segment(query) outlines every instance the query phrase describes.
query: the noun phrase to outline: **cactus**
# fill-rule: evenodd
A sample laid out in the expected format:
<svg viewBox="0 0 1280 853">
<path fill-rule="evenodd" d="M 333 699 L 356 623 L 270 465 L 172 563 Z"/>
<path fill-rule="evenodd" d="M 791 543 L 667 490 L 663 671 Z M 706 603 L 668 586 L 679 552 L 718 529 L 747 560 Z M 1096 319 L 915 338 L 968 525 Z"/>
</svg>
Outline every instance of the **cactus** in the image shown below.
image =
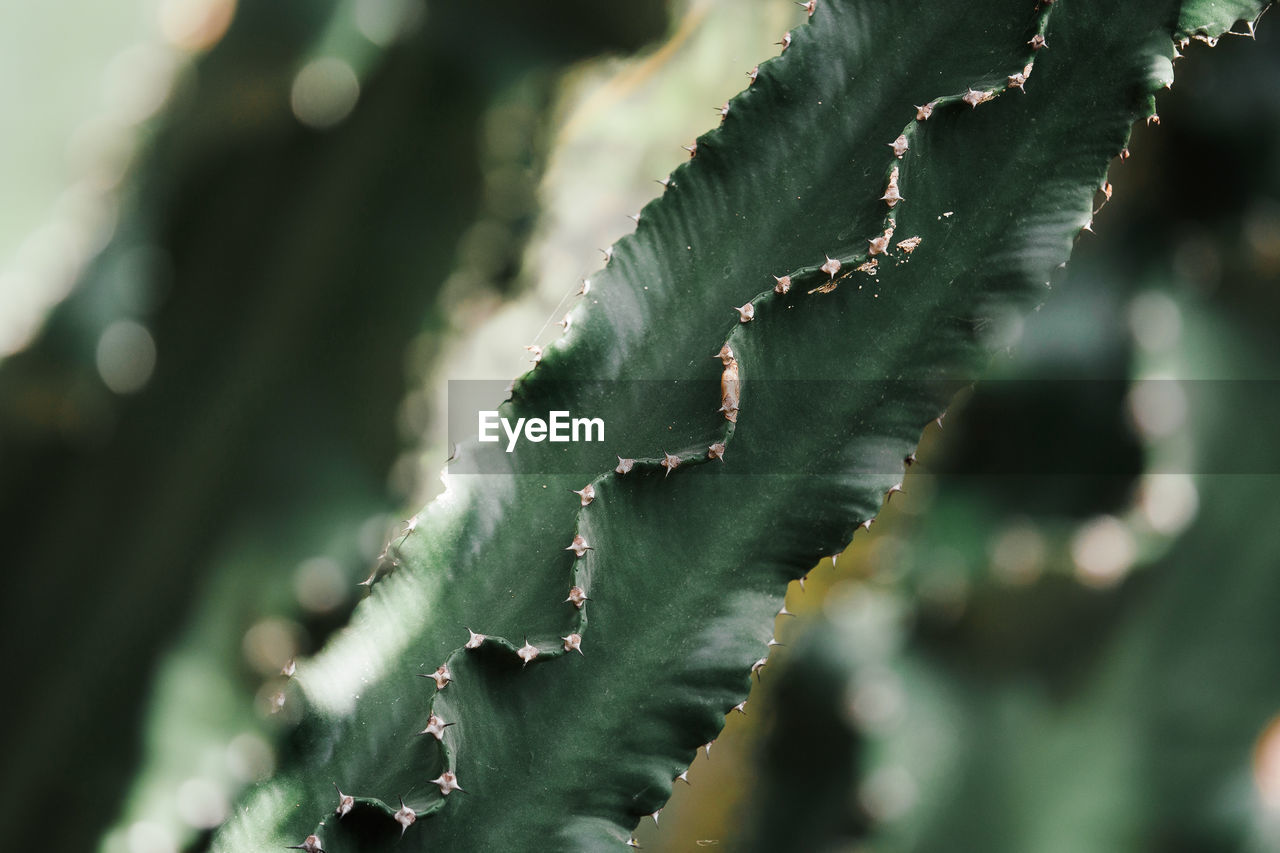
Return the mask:
<svg viewBox="0 0 1280 853">
<path fill-rule="evenodd" d="M 498 220 L 507 235 L 490 261 L 489 294 L 513 290 L 520 238 L 532 221 L 530 206 L 511 202 L 533 194 L 506 192 L 500 212 L 483 188 L 522 189 L 511 182 L 485 182 L 485 122 L 492 107 L 520 99 L 519 146 L 508 146 L 507 173 L 536 173 L 541 155 L 538 124 L 559 65 L 608 47 L 633 48 L 662 31 L 663 11 L 653 0 L 601 11 L 581 2 L 577 25 L 563 30 L 533 20 L 524 2 L 497 2 L 488 42 L 503 61 L 461 50 L 446 36 L 463 11 L 431 2 L 430 23 L 381 48 L 355 30 L 349 2 L 242 3 L 226 36 L 185 71 L 163 115 L 137 131 L 144 149 L 121 192 L 116 233 L 29 349 L 5 360 L 0 371 L 0 504 L 12 576 L 0 617 L 16 706 L 0 739 L 5 758 L 0 834 L 13 849 L 79 850 L 115 811 L 140 752 L 139 724 L 157 663 L 187 614 L 201 607 L 202 629 L 221 619 L 218 648 L 229 652 L 205 682 L 228 682 L 244 707 L 252 694 L 235 633 L 254 610 L 290 598 L 290 575 L 299 561 L 320 553 L 340 557 L 355 574 L 355 528 L 370 515 L 391 509 L 386 475 L 403 449 L 395 417 L 404 395 L 404 351 L 415 340 L 423 370 L 444 336 L 458 293 L 443 287 L 464 231 L 477 220 Z M 360 95 L 346 120 L 322 130 L 291 114 L 291 88 L 300 69 L 317 58 L 342 59 L 360 79 Z M 95 365 L 95 346 L 116 321 L 149 336 L 157 352 L 147 387 L 114 394 L 103 384 Z M 49 824 L 30 817 L 54 803 L 68 804 L 67 817 Z M 240 584 L 208 578 L 227 565 L 244 576 Z M 201 596 L 229 585 L 235 597 Z M 313 531 L 325 522 L 337 535 L 322 538 Z"/>
<path fill-rule="evenodd" d="M 690 145 L 692 161 L 672 174 L 663 198 L 643 210 L 636 234 L 606 251 L 606 269 L 584 282 L 561 341 L 535 353 L 536 367 L 516 383 L 501 412 L 512 420 L 564 410 L 605 420 L 608 445 L 465 446 L 441 496 L 393 538 L 370 599 L 322 654 L 299 664 L 282 712 L 298 720 L 281 773 L 251 793 L 214 843 L 217 850 L 373 850 L 398 842 L 406 849 L 594 849 L 625 845 L 640 818 L 659 811 L 697 749 L 714 741 L 726 713 L 743 710 L 751 670 L 765 665 L 785 586 L 868 524 L 897 482 L 923 427 L 941 415 L 954 383 L 971 379 L 1017 317 L 1040 303 L 1078 233 L 1089 225 L 1111 158 L 1122 153 L 1132 122 L 1153 115 L 1153 93 L 1171 82 L 1176 39 L 1213 37 L 1259 5 L 1167 2 L 1120 8 L 1096 2 L 987 2 L 937 9 L 883 0 L 818 0 L 804 5 L 804 24 L 782 37 L 783 55 L 752 72 L 752 86 L 722 109 L 723 126 Z"/>
</svg>

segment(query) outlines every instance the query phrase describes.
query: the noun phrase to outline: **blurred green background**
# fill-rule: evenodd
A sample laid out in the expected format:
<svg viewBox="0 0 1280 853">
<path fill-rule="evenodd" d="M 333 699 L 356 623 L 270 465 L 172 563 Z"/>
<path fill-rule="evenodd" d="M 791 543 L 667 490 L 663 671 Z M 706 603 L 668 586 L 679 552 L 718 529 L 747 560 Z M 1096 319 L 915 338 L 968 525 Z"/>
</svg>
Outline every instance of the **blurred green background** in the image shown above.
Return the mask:
<svg viewBox="0 0 1280 853">
<path fill-rule="evenodd" d="M 271 772 L 280 670 L 343 623 L 399 519 L 431 496 L 443 461 L 444 380 L 515 377 L 569 296 L 685 152 L 798 14 L 782 0 L 546 4 L 496 0 L 484 9 L 416 0 L 76 2 L 0 8 L 0 186 L 0 518 L 8 547 L 0 626 L 10 670 L 0 743 L 0 835 L 10 849 L 161 853 L 201 847 L 242 786 Z M 1272 532 L 1280 456 L 1266 426 L 1280 422 L 1280 400 L 1263 381 L 1279 379 L 1280 170 L 1280 38 L 1265 19 L 1257 37 L 1189 48 L 1156 127 L 1141 128 L 1111 175 L 1116 191 L 1043 311 L 1028 319 L 987 383 L 958 402 L 877 524 L 790 594 L 776 649 L 747 705 L 638 840 L 657 850 L 1280 850 L 1280 543 Z M 1156 378 L 1198 379 L 1191 396 Z"/>
</svg>

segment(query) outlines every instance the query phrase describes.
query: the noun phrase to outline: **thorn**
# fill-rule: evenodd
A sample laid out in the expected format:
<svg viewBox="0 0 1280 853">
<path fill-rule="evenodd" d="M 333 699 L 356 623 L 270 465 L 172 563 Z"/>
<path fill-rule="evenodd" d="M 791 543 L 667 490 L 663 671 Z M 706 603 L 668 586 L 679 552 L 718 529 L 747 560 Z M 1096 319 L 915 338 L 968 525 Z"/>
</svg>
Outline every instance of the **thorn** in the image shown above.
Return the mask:
<svg viewBox="0 0 1280 853">
<path fill-rule="evenodd" d="M 869 518 L 861 523 L 859 526 L 865 530 L 869 530 L 874 522 L 874 518 Z"/>
<path fill-rule="evenodd" d="M 1032 46 L 1033 51 L 1037 51 L 1048 48 L 1047 42 L 1043 34 L 1037 33 L 1026 43 Z"/>
<path fill-rule="evenodd" d="M 1093 228 L 1093 222 L 1091 218 L 1090 221 L 1083 226 L 1081 230 L 1089 232 L 1091 234 L 1096 234 Z"/>
<path fill-rule="evenodd" d="M 973 108 L 994 98 L 995 93 L 991 91 L 980 91 L 969 88 L 961 100 L 968 104 Z"/>
<path fill-rule="evenodd" d="M 770 648 L 783 645 L 775 638 L 771 637 L 767 644 L 767 647 Z"/>
<path fill-rule="evenodd" d="M 683 149 L 689 152 L 690 158 L 696 157 L 697 151 L 697 141 L 688 146 L 682 146 Z"/>
<path fill-rule="evenodd" d="M 672 186 L 672 182 L 669 177 L 667 178 L 654 179 L 656 180 L 654 181 L 660 183 L 664 188 Z"/>
<path fill-rule="evenodd" d="M 286 697 L 283 691 L 274 693 L 270 700 L 270 714 L 279 714 L 283 709 L 286 702 Z"/>
<path fill-rule="evenodd" d="M 1147 117 L 1146 122 L 1148 126 L 1153 124 L 1158 125 L 1160 124 L 1160 119 L 1158 115 L 1153 113 L 1153 114 Z"/>
<path fill-rule="evenodd" d="M 528 345 L 524 348 L 532 354 L 532 362 L 536 365 L 542 359 L 543 351 L 541 347 L 537 345 Z"/>
<path fill-rule="evenodd" d="M 943 429 L 944 424 L 944 420 L 946 416 L 946 411 L 935 419 L 935 422 L 939 430 Z"/>
<path fill-rule="evenodd" d="M 891 486 L 887 491 L 885 495 L 885 503 L 887 504 L 891 498 L 896 493 L 903 492 L 903 487 L 901 481 Z"/>
<path fill-rule="evenodd" d="M 636 849 L 641 849 L 639 844 L 636 841 L 634 837 L 630 837 L 626 843 L 626 846 Z"/>
<path fill-rule="evenodd" d="M 821 271 L 827 273 L 830 277 L 833 281 L 836 275 L 840 271 L 842 264 L 838 259 L 834 259 L 824 255 L 826 259 L 824 264 L 820 268 Z"/>
<path fill-rule="evenodd" d="M 576 557 L 580 558 L 589 550 L 593 550 L 584 537 L 576 533 L 570 546 L 567 546 L 564 550 L 573 551 Z"/>
<path fill-rule="evenodd" d="M 287 678 L 292 678 L 296 671 L 296 663 L 292 658 L 281 668 L 281 675 Z"/>
<path fill-rule="evenodd" d="M 832 569 L 834 570 L 837 568 L 839 553 L 833 553 L 830 558 L 832 563 Z"/>
<path fill-rule="evenodd" d="M 791 33 L 789 31 L 784 34 L 781 40 L 775 43 L 782 46 L 783 53 L 790 46 L 792 39 Z"/>
<path fill-rule="evenodd" d="M 703 745 L 704 755 L 709 759 L 712 746 L 714 742 L 708 742 Z"/>
<path fill-rule="evenodd" d="M 1024 86 L 1027 81 L 1027 75 L 1021 71 L 1007 77 L 1007 89 L 1018 89 L 1025 94 L 1025 90 Z"/>
<path fill-rule="evenodd" d="M 913 452 L 904 457 L 904 466 L 908 467 L 916 463 L 917 459 L 916 454 Z"/>
<path fill-rule="evenodd" d="M 929 119 L 934 109 L 936 102 L 931 102 L 925 105 L 916 105 L 917 114 L 915 118 L 919 121 L 924 121 Z"/>
<path fill-rule="evenodd" d="M 759 67 L 757 64 L 751 71 L 747 72 L 747 75 L 750 79 L 749 86 L 755 83 L 758 76 Z"/>
<path fill-rule="evenodd" d="M 1113 188 L 1109 181 L 1104 181 L 1101 190 L 1106 201 L 1110 201 L 1113 193 Z"/>
<path fill-rule="evenodd" d="M 292 849 L 301 850 L 307 853 L 324 853 L 323 849 L 321 848 L 319 838 L 313 834 L 308 836 L 301 844 L 287 846 L 286 849 Z"/>
<path fill-rule="evenodd" d="M 796 616 L 793 612 L 789 611 L 784 603 L 780 610 L 778 611 L 777 616 Z"/>
<path fill-rule="evenodd" d="M 407 829 L 417 820 L 417 815 L 414 810 L 406 806 L 401 797 L 400 801 L 401 807 L 394 815 L 394 819 L 402 826 L 402 838 Z"/>
<path fill-rule="evenodd" d="M 527 637 L 523 646 L 517 650 L 517 656 L 521 658 L 525 666 L 540 654 L 540 650 L 529 643 Z M 442 793 L 448 793 L 446 790 Z"/>
<path fill-rule="evenodd" d="M 767 662 L 766 658 L 761 658 L 751 665 L 751 674 L 756 676 L 759 681 L 759 671 L 765 666 Z"/>
<path fill-rule="evenodd" d="M 627 218 L 631 220 L 638 225 L 641 219 L 641 215 L 642 214 L 638 213 L 627 215 Z"/>
<path fill-rule="evenodd" d="M 661 809 L 649 814 L 649 816 L 653 819 L 655 826 L 659 824 L 659 817 Z"/>
<path fill-rule="evenodd" d="M 344 794 L 334 781 L 333 786 L 339 797 L 339 802 L 334 814 L 340 819 L 346 816 L 354 808 L 354 797 Z"/>
<path fill-rule="evenodd" d="M 884 201 L 891 210 L 899 202 L 904 199 L 899 190 L 898 184 L 899 172 L 899 168 L 895 165 L 891 170 L 890 177 L 884 194 L 880 200 Z"/>
<path fill-rule="evenodd" d="M 742 306 L 732 309 L 738 313 L 740 322 L 744 324 L 751 321 L 754 317 L 754 307 L 752 303 L 748 302 Z"/>
<path fill-rule="evenodd" d="M 613 256 L 613 245 L 599 250 L 602 254 L 606 265 L 610 262 Z"/>
<path fill-rule="evenodd" d="M 664 451 L 664 458 L 659 464 L 666 469 L 666 473 L 663 477 L 667 476 L 679 466 L 680 460 L 675 456 Z"/>
<path fill-rule="evenodd" d="M 558 323 L 566 334 L 568 332 L 572 324 L 572 319 L 571 315 L 567 313 Z"/>
<path fill-rule="evenodd" d="M 726 102 L 720 107 L 715 109 L 716 112 L 720 114 L 721 121 L 724 121 L 729 113 L 730 109 L 730 106 L 728 102 Z"/>
<path fill-rule="evenodd" d="M 792 283 L 789 275 L 785 275 L 781 277 L 774 276 L 776 284 L 775 285 L 774 291 L 779 294 L 786 294 L 790 290 Z"/>
<path fill-rule="evenodd" d="M 439 777 L 430 781 L 439 787 L 442 795 L 446 796 L 453 791 L 461 791 L 465 792 L 458 783 L 456 774 L 452 771 L 445 770 Z"/>
<path fill-rule="evenodd" d="M 724 413 L 726 420 L 736 424 L 739 407 L 728 402 L 724 402 L 718 411 Z"/>
<path fill-rule="evenodd" d="M 419 677 L 430 678 L 434 679 L 438 689 L 444 689 L 452 680 L 450 671 L 447 664 L 442 664 L 434 673 L 428 674 L 419 674 Z"/>
<path fill-rule="evenodd" d="M 575 494 L 579 495 L 581 504 L 584 507 L 588 506 L 595 498 L 595 492 L 593 484 L 588 483 L 582 490 L 570 490 Z"/>
<path fill-rule="evenodd" d="M 580 287 L 576 294 L 579 296 L 586 296 L 590 291 L 591 283 L 589 279 L 582 279 Z"/>
<path fill-rule="evenodd" d="M 567 652 L 572 651 L 576 651 L 580 654 L 584 654 L 581 649 L 582 636 L 578 633 L 571 633 L 567 636 L 562 638 L 564 643 L 564 650 Z"/>
<path fill-rule="evenodd" d="M 809 17 L 812 17 L 816 8 L 816 0 L 807 0 L 807 2 L 796 2 L 796 5 L 806 10 Z"/>
<path fill-rule="evenodd" d="M 1123 148 L 1119 155 L 1121 160 L 1126 160 L 1130 157 L 1130 153 L 1129 149 Z"/>
<path fill-rule="evenodd" d="M 475 649 L 480 647 L 483 642 L 487 639 L 486 635 L 474 632 L 469 627 L 467 629 L 470 636 L 464 647 L 467 649 Z"/>
<path fill-rule="evenodd" d="M 724 366 L 726 366 L 735 359 L 733 351 L 729 345 L 726 343 L 722 345 L 720 351 L 712 358 L 719 358 Z"/>
<path fill-rule="evenodd" d="M 687 784 L 691 784 L 687 777 L 688 771 L 687 769 L 680 774 L 672 781 L 681 781 Z"/>
<path fill-rule="evenodd" d="M 420 519 L 416 515 L 404 522 L 404 529 L 400 541 L 400 545 L 415 531 Z"/>
<path fill-rule="evenodd" d="M 894 157 L 901 160 L 909 148 L 909 142 L 904 133 L 900 134 L 893 142 L 889 144 L 893 151 Z"/>
<path fill-rule="evenodd" d="M 631 471 L 635 461 L 634 459 L 619 457 L 618 458 L 619 463 L 616 467 L 615 472 L 620 475 L 623 475 Z"/>
<path fill-rule="evenodd" d="M 568 597 L 564 600 L 571 603 L 580 610 L 588 599 L 583 589 L 577 586 L 573 586 L 569 592 Z"/>
<path fill-rule="evenodd" d="M 746 712 L 745 709 L 746 700 L 743 701 L 734 706 L 731 710 L 745 715 Z"/>
<path fill-rule="evenodd" d="M 418 734 L 423 735 L 431 735 L 439 741 L 443 740 L 444 729 L 453 724 L 444 722 L 440 717 L 432 713 L 429 717 L 426 727 Z"/>
<path fill-rule="evenodd" d="M 708 451 L 708 458 L 723 461 L 723 459 L 726 447 L 723 442 L 718 442 L 709 446 Z"/>
<path fill-rule="evenodd" d="M 806 577 L 802 577 L 798 578 L 797 581 L 798 585 L 802 592 L 805 590 Z"/>
<path fill-rule="evenodd" d="M 892 225 L 879 237 L 869 240 L 869 254 L 874 255 L 884 254 L 887 250 L 893 234 L 893 228 Z"/>
</svg>

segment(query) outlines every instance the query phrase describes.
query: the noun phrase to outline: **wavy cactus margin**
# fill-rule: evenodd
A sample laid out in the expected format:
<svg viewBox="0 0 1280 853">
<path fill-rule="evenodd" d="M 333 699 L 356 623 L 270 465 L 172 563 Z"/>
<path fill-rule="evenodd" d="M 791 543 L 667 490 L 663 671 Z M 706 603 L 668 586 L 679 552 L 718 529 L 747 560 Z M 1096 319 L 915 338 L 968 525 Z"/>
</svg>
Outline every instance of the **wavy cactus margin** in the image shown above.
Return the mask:
<svg viewBox="0 0 1280 853">
<path fill-rule="evenodd" d="M 732 710 L 744 711 L 751 671 L 765 664 L 786 584 L 843 547 L 894 490 L 924 426 L 943 415 L 950 387 L 976 377 L 999 329 L 1040 303 L 1080 231 L 1089 227 L 1111 158 L 1122 154 L 1133 121 L 1154 118 L 1154 92 L 1171 83 L 1178 42 L 1215 39 L 1238 19 L 1256 20 L 1264 3 L 1156 2 L 1138 8 L 1078 0 L 992 0 L 940 8 L 886 0 L 816 0 L 802 5 L 807 24 L 782 37 L 783 56 L 757 67 L 750 88 L 722 108 L 722 125 L 690 146 L 692 160 L 668 178 L 665 196 L 642 211 L 636 234 L 606 251 L 606 268 L 583 285 L 560 342 L 537 352 L 535 368 L 516 382 L 502 414 L 522 418 L 564 408 L 605 418 L 612 447 L 526 445 L 509 455 L 478 444 L 461 452 L 488 474 L 446 475 L 447 491 L 399 534 L 352 625 L 315 659 L 301 662 L 283 707 L 299 721 L 280 774 L 250 794 L 214 843 L 217 850 L 375 851 L 399 837 L 402 849 L 596 849 L 628 846 L 639 819 L 658 813 L 698 747 L 709 746 Z M 719 410 L 703 393 L 719 371 Z"/>
</svg>

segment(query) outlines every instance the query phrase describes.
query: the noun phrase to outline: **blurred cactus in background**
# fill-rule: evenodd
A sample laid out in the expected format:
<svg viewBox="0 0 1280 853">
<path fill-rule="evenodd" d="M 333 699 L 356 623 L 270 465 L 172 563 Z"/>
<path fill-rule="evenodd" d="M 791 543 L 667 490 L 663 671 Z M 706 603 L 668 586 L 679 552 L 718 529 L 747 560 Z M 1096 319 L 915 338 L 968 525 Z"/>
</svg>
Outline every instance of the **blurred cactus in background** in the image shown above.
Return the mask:
<svg viewBox="0 0 1280 853">
<path fill-rule="evenodd" d="M 1280 274 L 1279 74 L 1271 27 L 1212 52 L 1228 28 L 1252 35 L 1263 4 L 1254 0 L 1166 0 L 1130 9 L 1090 0 L 989 0 L 939 9 L 898 0 L 484 3 L 430 0 L 162 0 L 152 24 L 103 23 L 102 43 L 141 37 L 105 74 L 110 114 L 76 133 L 86 174 L 24 243 L 33 219 L 0 218 L 0 517 L 11 552 L 0 623 L 14 678 L 1 747 L 2 837 L 16 850 L 1280 850 L 1280 599 L 1264 515 L 1277 470 L 1266 425 L 1273 423 L 1275 283 Z M 444 449 L 442 381 L 523 371 L 501 412 L 530 416 L 558 407 L 605 415 L 606 446 Z M 637 60 L 574 66 L 589 56 L 670 40 Z M 447 454 L 446 493 L 409 518 L 391 514 L 405 502 L 421 507 Z M 74 67 L 83 81 L 112 52 L 99 45 Z M 17 197 L 37 207 L 38 174 Z"/>
</svg>

